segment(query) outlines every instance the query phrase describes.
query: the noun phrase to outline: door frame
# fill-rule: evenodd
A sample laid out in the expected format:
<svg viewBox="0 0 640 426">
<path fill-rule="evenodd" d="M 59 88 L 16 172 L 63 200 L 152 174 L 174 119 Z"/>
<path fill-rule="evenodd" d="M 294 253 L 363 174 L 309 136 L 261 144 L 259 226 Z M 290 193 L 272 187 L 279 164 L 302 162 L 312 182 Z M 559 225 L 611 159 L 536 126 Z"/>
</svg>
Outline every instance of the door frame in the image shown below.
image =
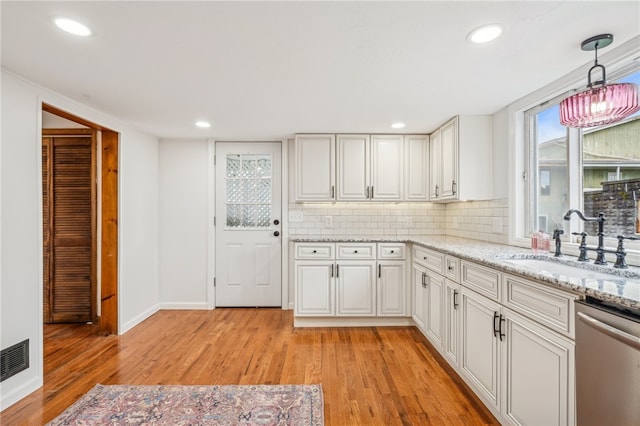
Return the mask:
<svg viewBox="0 0 640 426">
<path fill-rule="evenodd" d="M 289 181 L 288 176 L 288 150 L 291 143 L 290 139 L 274 140 L 220 140 L 208 139 L 208 220 L 207 233 L 208 237 L 207 272 L 207 309 L 216 309 L 215 292 L 215 274 L 216 258 L 215 254 L 216 232 L 215 218 L 216 210 L 215 200 L 216 196 L 216 183 L 215 178 L 216 166 L 216 142 L 249 143 L 279 143 L 281 147 L 281 221 L 282 225 L 281 230 L 282 241 L 281 248 L 281 309 L 286 310 L 294 308 L 289 300 L 289 261 L 288 220 Z"/>
<path fill-rule="evenodd" d="M 96 265 L 100 275 L 100 329 L 103 334 L 118 334 L 119 321 L 118 316 L 119 297 L 118 290 L 118 221 L 119 199 L 118 185 L 119 145 L 119 133 L 113 130 L 82 118 L 42 101 L 40 112 L 44 111 L 83 125 L 93 130 L 101 132 L 101 147 L 100 160 L 96 173 L 101 173 L 100 202 L 100 220 L 101 230 L 96 242 L 100 248 L 100 254 Z M 42 122 L 38 119 L 40 139 L 39 144 L 41 154 L 42 146 Z M 41 297 L 43 292 L 43 279 L 39 279 L 39 288 Z M 41 272 L 43 267 L 42 251 L 39 262 Z M 42 197 L 40 196 L 40 210 L 42 215 Z"/>
</svg>

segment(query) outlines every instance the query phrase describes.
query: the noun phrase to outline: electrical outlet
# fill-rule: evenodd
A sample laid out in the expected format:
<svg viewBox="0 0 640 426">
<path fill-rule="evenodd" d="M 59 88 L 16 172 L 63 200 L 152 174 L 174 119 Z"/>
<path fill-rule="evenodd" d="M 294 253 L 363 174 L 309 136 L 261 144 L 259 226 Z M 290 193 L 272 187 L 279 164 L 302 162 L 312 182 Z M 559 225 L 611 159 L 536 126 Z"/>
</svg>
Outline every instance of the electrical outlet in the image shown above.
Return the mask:
<svg viewBox="0 0 640 426">
<path fill-rule="evenodd" d="M 494 217 L 492 220 L 492 223 L 493 233 L 501 233 L 502 231 L 502 218 L 498 217 Z"/>
<path fill-rule="evenodd" d="M 289 222 L 303 222 L 303 212 L 301 211 L 289 211 L 288 216 Z"/>
<path fill-rule="evenodd" d="M 333 227 L 333 216 L 325 216 L 324 225 L 328 228 Z"/>
</svg>

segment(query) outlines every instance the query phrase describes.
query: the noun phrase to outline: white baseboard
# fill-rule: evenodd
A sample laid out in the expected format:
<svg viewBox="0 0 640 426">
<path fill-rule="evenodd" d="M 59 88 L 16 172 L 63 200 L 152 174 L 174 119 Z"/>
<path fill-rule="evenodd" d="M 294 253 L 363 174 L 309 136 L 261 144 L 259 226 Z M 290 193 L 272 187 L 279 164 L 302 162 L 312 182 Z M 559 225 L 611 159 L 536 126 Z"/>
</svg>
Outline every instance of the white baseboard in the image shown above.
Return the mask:
<svg viewBox="0 0 640 426">
<path fill-rule="evenodd" d="M 9 379 L 2 384 L 2 391 L 0 394 L 0 411 L 4 410 L 38 389 L 43 386 L 43 381 L 41 377 L 35 377 L 14 389 L 11 389 L 6 392 L 11 379 Z"/>
<path fill-rule="evenodd" d="M 414 326 L 415 324 L 411 317 L 294 317 L 294 327 L 359 327 L 382 326 Z"/>
<path fill-rule="evenodd" d="M 165 303 L 160 303 L 160 310 L 212 310 L 208 306 L 207 302 L 169 302 Z"/>
<path fill-rule="evenodd" d="M 118 334 L 122 335 L 136 326 L 157 312 L 160 308 L 160 304 L 157 304 L 144 311 L 129 321 L 128 321 L 121 326 Z"/>
</svg>

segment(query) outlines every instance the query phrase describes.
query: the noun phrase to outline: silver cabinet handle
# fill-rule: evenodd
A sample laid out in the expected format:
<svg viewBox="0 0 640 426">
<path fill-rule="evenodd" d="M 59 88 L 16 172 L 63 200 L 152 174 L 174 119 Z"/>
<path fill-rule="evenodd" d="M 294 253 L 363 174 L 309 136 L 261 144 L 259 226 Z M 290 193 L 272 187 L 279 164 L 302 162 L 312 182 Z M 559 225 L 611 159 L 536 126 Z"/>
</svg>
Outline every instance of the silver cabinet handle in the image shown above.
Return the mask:
<svg viewBox="0 0 640 426">
<path fill-rule="evenodd" d="M 435 187 L 435 197 L 438 197 L 439 195 L 439 187 L 437 184 Z"/>
<path fill-rule="evenodd" d="M 335 277 L 334 276 L 334 266 L 335 265 L 331 264 L 331 278 Z"/>
<path fill-rule="evenodd" d="M 591 327 L 619 341 L 640 350 L 640 338 L 637 337 L 611 326 L 579 311 L 577 314 L 579 320 Z"/>
<path fill-rule="evenodd" d="M 458 295 L 458 291 L 456 290 L 454 290 L 453 293 L 453 308 L 456 309 L 457 309 L 458 303 L 456 297 Z"/>
<path fill-rule="evenodd" d="M 381 266 L 379 263 L 378 268 L 378 277 L 381 278 Z"/>
<path fill-rule="evenodd" d="M 335 196 L 335 186 L 332 185 L 331 188 L 331 198 L 334 198 Z"/>
<path fill-rule="evenodd" d="M 339 278 L 339 265 L 336 264 L 336 277 Z"/>
<path fill-rule="evenodd" d="M 455 195 L 456 195 L 457 191 L 457 184 L 455 180 L 453 180 L 452 183 L 452 194 Z"/>
<path fill-rule="evenodd" d="M 372 185 L 370 188 L 370 199 L 373 199 L 374 197 L 374 188 Z"/>
</svg>

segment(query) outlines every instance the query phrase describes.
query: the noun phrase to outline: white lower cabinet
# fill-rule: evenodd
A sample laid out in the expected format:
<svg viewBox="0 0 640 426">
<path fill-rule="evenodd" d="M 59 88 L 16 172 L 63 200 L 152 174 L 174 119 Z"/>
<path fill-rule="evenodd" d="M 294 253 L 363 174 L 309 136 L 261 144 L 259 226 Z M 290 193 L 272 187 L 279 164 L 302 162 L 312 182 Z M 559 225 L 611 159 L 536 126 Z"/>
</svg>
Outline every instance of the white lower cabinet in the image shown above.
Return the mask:
<svg viewBox="0 0 640 426">
<path fill-rule="evenodd" d="M 437 348 L 441 350 L 443 347 L 444 318 L 443 312 L 444 304 L 445 278 L 439 274 L 429 271 L 426 277 L 426 331 L 426 335 Z"/>
<path fill-rule="evenodd" d="M 296 243 L 294 251 L 294 290 L 295 294 L 294 313 L 296 317 L 360 317 L 405 317 L 403 326 L 409 324 L 408 311 L 410 293 L 407 289 L 405 252 L 407 246 L 403 243 Z"/>
<path fill-rule="evenodd" d="M 405 261 L 390 261 L 378 260 L 377 291 L 377 316 L 405 316 L 407 313 L 407 293 L 406 265 Z"/>
<path fill-rule="evenodd" d="M 296 261 L 295 270 L 295 280 L 297 284 L 296 299 L 294 309 L 295 315 L 309 315 L 313 316 L 322 315 L 335 315 L 335 306 L 333 302 L 335 290 L 335 283 L 333 277 L 333 270 L 334 266 L 333 262 L 302 260 Z"/>
<path fill-rule="evenodd" d="M 501 307 L 498 303 L 478 294 L 473 291 L 463 287 L 461 294 L 461 322 L 460 326 L 461 342 L 461 353 L 459 370 L 462 376 L 484 402 L 494 413 L 500 411 L 500 382 L 499 377 L 500 358 L 499 315 Z"/>
<path fill-rule="evenodd" d="M 461 311 L 460 303 L 461 299 L 461 285 L 450 279 L 446 279 L 445 284 L 444 303 L 443 307 L 444 315 L 443 344 L 443 352 L 445 357 L 454 368 L 459 365 L 459 352 L 460 343 L 459 334 Z"/>
<path fill-rule="evenodd" d="M 503 325 L 504 337 L 502 344 L 502 385 L 503 391 L 502 410 L 503 414 L 510 423 L 522 425 L 575 425 L 574 394 L 574 355 L 575 347 L 574 342 L 506 308 L 503 308 L 504 321 Z"/>
<path fill-rule="evenodd" d="M 447 279 L 432 271 L 438 266 L 426 265 L 424 256 L 414 256 L 413 277 L 414 294 L 413 317 L 416 324 L 427 338 L 460 375 L 475 393 L 503 424 L 524 425 L 575 425 L 575 385 L 573 305 L 575 295 L 493 269 L 462 260 L 460 276 L 455 274 L 455 259 L 447 257 L 447 265 L 454 266 L 445 270 Z M 454 281 L 459 276 L 462 283 Z"/>
<path fill-rule="evenodd" d="M 336 265 L 336 276 L 337 280 L 336 289 L 336 315 L 347 316 L 376 316 L 376 298 L 375 261 L 351 260 L 353 261 L 338 261 Z"/>
<path fill-rule="evenodd" d="M 426 329 L 426 299 L 427 295 L 426 288 L 426 273 L 427 269 L 423 266 L 415 262 L 414 262 L 412 270 L 413 279 L 412 281 L 413 285 L 412 300 L 412 317 L 417 327 L 424 333 Z"/>
</svg>

